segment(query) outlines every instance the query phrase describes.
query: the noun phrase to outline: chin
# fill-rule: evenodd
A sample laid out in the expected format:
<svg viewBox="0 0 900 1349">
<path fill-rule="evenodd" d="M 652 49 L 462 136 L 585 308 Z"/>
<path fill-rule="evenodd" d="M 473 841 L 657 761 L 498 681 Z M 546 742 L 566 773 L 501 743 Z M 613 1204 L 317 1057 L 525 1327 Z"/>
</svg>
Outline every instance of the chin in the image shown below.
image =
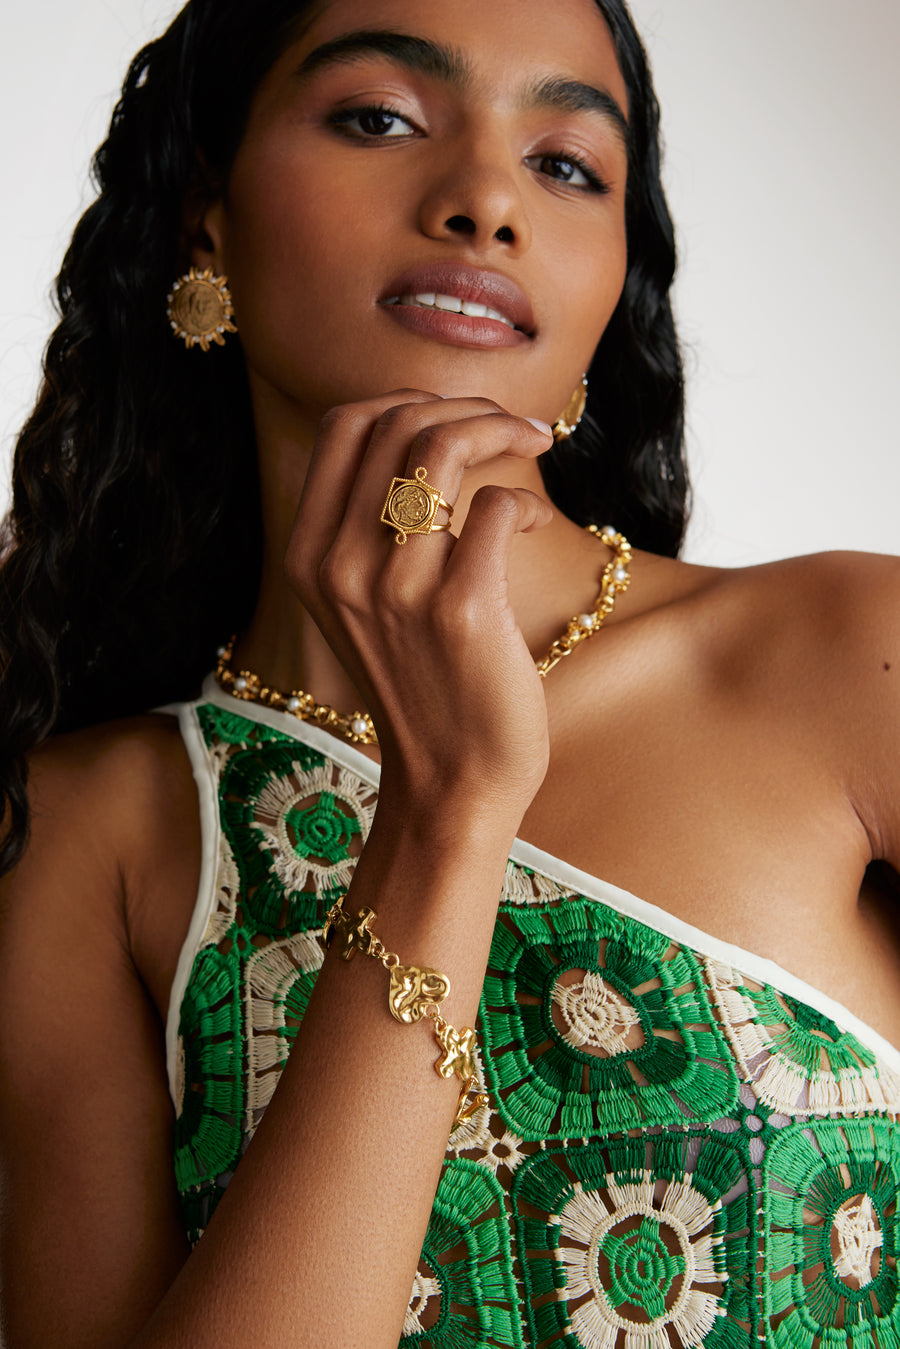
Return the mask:
<svg viewBox="0 0 900 1349">
<path fill-rule="evenodd" d="M 416 389 L 431 393 L 441 398 L 485 398 L 516 415 L 546 418 L 547 397 L 539 397 L 530 381 L 520 379 L 511 379 L 508 372 L 488 368 L 483 359 L 472 359 L 469 352 L 466 360 L 457 359 L 398 364 L 379 371 L 375 377 L 362 384 L 357 377 L 353 382 L 353 388 L 341 401 L 351 402 L 357 399 L 377 396 L 393 389 Z"/>
</svg>

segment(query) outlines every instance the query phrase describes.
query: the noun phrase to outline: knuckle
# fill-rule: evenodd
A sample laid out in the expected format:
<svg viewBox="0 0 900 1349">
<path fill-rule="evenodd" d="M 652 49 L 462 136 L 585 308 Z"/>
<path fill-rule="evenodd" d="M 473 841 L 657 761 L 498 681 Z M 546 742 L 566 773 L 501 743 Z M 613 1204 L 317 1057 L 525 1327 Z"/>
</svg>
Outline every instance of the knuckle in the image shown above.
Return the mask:
<svg viewBox="0 0 900 1349">
<path fill-rule="evenodd" d="M 487 484 L 478 489 L 473 499 L 472 506 L 480 516 L 490 516 L 497 524 L 514 521 L 518 517 L 519 509 L 518 500 L 514 491 L 497 484 Z"/>
<path fill-rule="evenodd" d="M 330 408 L 322 417 L 319 424 L 319 437 L 323 438 L 348 432 L 356 428 L 360 414 L 354 406 L 349 404 L 344 404 Z"/>
<path fill-rule="evenodd" d="M 424 426 L 417 432 L 410 446 L 420 457 L 441 460 L 458 456 L 462 450 L 462 438 L 454 423 Z"/>
<path fill-rule="evenodd" d="M 400 388 L 392 391 L 388 396 L 391 398 L 399 398 L 404 399 L 410 402 L 417 402 L 434 401 L 439 399 L 441 396 L 424 390 L 410 387 L 411 388 Z"/>
<path fill-rule="evenodd" d="M 377 423 L 378 429 L 383 433 L 411 433 L 415 430 L 422 415 L 420 402 L 396 403 L 385 410 L 379 417 Z"/>
<path fill-rule="evenodd" d="M 360 579 L 356 569 L 337 547 L 333 547 L 320 562 L 317 574 L 317 589 L 332 605 L 351 610 L 359 602 L 360 590 Z"/>
<path fill-rule="evenodd" d="M 378 573 L 372 582 L 372 599 L 373 607 L 382 618 L 400 618 L 419 608 L 421 601 L 421 583 L 415 571 L 411 569 L 397 571 L 389 566 Z"/>
<path fill-rule="evenodd" d="M 468 633 L 481 631 L 483 624 L 482 607 L 480 597 L 470 589 L 453 588 L 447 587 L 434 604 L 432 617 L 436 627 L 445 636 L 459 641 Z"/>
</svg>

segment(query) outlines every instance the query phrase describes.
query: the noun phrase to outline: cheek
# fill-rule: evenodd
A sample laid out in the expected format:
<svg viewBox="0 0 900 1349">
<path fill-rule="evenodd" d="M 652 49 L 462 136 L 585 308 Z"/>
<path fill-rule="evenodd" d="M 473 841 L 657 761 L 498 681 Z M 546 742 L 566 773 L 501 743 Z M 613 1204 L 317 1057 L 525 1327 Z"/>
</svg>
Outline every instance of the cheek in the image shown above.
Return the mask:
<svg viewBox="0 0 900 1349">
<path fill-rule="evenodd" d="M 595 322 L 599 328 L 597 342 L 618 302 L 624 285 L 627 267 L 627 246 L 624 213 L 610 216 L 596 243 L 587 265 L 586 287 L 595 297 Z"/>
<path fill-rule="evenodd" d="M 250 168 L 242 170 L 237 166 L 232 178 L 226 224 L 225 257 L 235 289 L 247 307 L 265 297 L 270 303 L 284 287 L 305 274 L 314 277 L 317 270 L 309 265 L 309 259 L 326 257 L 335 237 L 328 218 L 334 209 L 341 210 L 340 184 L 329 195 L 317 190 L 301 167 L 275 156 L 266 158 L 257 157 Z"/>
<path fill-rule="evenodd" d="M 322 186 L 298 164 L 277 158 L 254 160 L 251 171 L 237 167 L 232 179 L 223 253 L 247 364 L 286 389 L 297 383 L 297 371 L 327 361 L 338 347 L 347 343 L 346 316 L 352 306 L 341 304 L 336 289 L 349 296 L 361 270 L 353 266 L 366 255 L 360 199 L 351 184 L 337 182 Z"/>
<path fill-rule="evenodd" d="M 601 228 L 591 231 L 590 238 L 571 238 L 567 241 L 558 240 L 555 252 L 559 293 L 568 296 L 562 320 L 564 331 L 557 334 L 560 342 L 569 348 L 576 347 L 582 368 L 586 369 L 621 296 L 627 268 L 627 247 L 623 220 L 612 216 Z"/>
</svg>

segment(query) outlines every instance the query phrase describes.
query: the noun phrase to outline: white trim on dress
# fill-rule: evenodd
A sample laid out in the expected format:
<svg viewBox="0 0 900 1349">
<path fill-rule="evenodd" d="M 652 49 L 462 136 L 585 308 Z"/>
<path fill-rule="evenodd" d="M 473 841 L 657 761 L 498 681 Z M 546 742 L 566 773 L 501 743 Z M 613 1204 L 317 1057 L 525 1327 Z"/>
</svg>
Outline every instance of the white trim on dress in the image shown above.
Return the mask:
<svg viewBox="0 0 900 1349">
<path fill-rule="evenodd" d="M 176 1077 L 177 1051 L 181 1007 L 196 953 L 215 907 L 220 839 L 220 823 L 217 782 L 199 723 L 196 709 L 205 699 L 162 710 L 176 712 L 198 789 L 202 843 L 200 876 L 197 897 L 188 932 L 180 953 L 170 993 L 166 1024 L 166 1061 L 170 1094 L 177 1107 Z"/>
<path fill-rule="evenodd" d="M 170 1086 L 173 1090 L 180 1007 L 193 961 L 213 908 L 220 828 L 215 778 L 200 730 L 195 709 L 207 702 L 278 731 L 323 754 L 377 790 L 380 782 L 380 766 L 353 746 L 317 726 L 280 711 L 231 697 L 208 675 L 198 700 L 177 709 L 200 793 L 203 840 L 203 860 L 198 900 L 186 942 L 181 953 L 171 994 L 167 1028 L 167 1058 Z M 593 899 L 652 928 L 698 954 L 731 966 L 739 973 L 808 1004 L 854 1036 L 900 1076 L 900 1051 L 843 1005 L 772 960 L 715 937 L 619 887 L 583 871 L 517 837 L 510 852 L 511 860 L 586 898 Z"/>
</svg>

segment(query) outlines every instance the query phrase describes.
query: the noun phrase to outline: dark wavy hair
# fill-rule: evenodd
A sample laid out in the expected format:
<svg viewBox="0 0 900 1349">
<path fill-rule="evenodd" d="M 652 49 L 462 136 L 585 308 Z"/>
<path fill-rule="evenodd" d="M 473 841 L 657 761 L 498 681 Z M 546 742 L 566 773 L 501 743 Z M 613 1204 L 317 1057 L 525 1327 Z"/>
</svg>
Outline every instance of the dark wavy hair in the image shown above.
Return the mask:
<svg viewBox="0 0 900 1349">
<path fill-rule="evenodd" d="M 77 225 L 55 288 L 61 319 L 47 346 L 40 396 L 15 448 L 12 510 L 4 523 L 0 572 L 0 809 L 5 831 L 0 873 L 18 861 L 28 832 L 25 755 L 52 732 L 68 730 L 191 696 L 212 662 L 217 643 L 249 621 L 258 588 L 262 545 L 253 422 L 239 339 L 199 360 L 172 339 L 164 312 L 166 291 L 186 264 L 180 241 L 185 200 L 222 188 L 243 133 L 253 94 L 265 73 L 305 21 L 304 0 L 190 0 L 165 33 L 136 56 L 92 169 L 99 193 Z M 674 237 L 659 177 L 658 109 L 644 51 L 623 0 L 596 0 L 612 31 L 629 96 L 630 154 L 627 200 L 628 267 L 623 295 L 591 364 L 588 410 L 578 433 L 544 458 L 547 488 L 562 510 L 579 523 L 615 521 L 636 546 L 675 556 L 682 540 L 686 516 L 682 366 L 668 296 L 675 264 Z"/>
</svg>

